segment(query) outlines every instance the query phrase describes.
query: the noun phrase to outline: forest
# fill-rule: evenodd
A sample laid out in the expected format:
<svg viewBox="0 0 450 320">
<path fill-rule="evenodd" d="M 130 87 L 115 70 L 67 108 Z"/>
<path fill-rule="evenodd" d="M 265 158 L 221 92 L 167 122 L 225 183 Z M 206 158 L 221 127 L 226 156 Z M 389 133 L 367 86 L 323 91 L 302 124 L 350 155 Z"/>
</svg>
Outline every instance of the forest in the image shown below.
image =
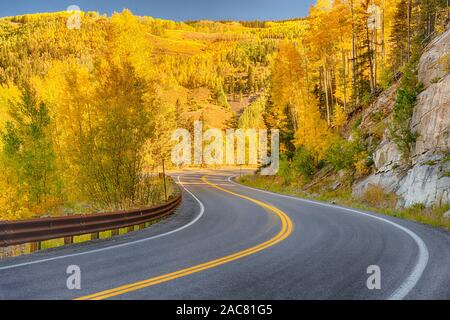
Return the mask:
<svg viewBox="0 0 450 320">
<path fill-rule="evenodd" d="M 318 0 L 308 17 L 283 21 L 195 21 L 179 22 L 136 16 L 128 10 L 108 16 L 92 12 L 81 12 L 80 28 L 67 28 L 67 21 L 73 13 L 64 12 L 0 18 L 0 207 L 0 220 L 7 220 L 144 206 L 161 201 L 163 194 L 158 174 L 162 161 L 170 162 L 171 132 L 176 128 L 192 128 L 194 119 L 204 121 L 204 128 L 263 128 L 280 130 L 282 159 L 279 175 L 287 182 L 294 179 L 306 184 L 325 165 L 335 171 L 346 170 L 354 180 L 367 175 L 373 170 L 371 154 L 380 141 L 382 133 L 388 129 L 407 166 L 415 137 L 408 126 L 415 100 L 422 87 L 417 79 L 418 58 L 424 45 L 436 34 L 442 32 L 449 17 L 448 0 Z M 398 80 L 401 87 L 394 108 L 394 120 L 390 128 L 380 128 L 367 139 L 368 133 L 359 127 L 361 112 Z"/>
</svg>

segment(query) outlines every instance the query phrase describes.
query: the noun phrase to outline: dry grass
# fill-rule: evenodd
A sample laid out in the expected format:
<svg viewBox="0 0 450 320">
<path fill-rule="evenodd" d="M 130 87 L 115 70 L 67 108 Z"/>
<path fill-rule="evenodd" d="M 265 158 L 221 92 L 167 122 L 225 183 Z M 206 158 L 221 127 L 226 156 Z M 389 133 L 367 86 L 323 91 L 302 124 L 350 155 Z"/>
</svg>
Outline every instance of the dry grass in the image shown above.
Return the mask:
<svg viewBox="0 0 450 320">
<path fill-rule="evenodd" d="M 422 204 L 417 204 L 411 207 L 400 209 L 396 207 L 397 201 L 397 196 L 386 192 L 378 186 L 371 186 L 361 198 L 354 197 L 351 193 L 351 188 L 347 185 L 342 188 L 335 190 L 328 189 L 322 186 L 322 192 L 319 193 L 319 188 L 314 188 L 314 194 L 303 191 L 301 186 L 291 184 L 285 185 L 283 179 L 276 177 L 265 177 L 257 175 L 249 175 L 239 178 L 239 182 L 245 185 L 278 193 L 327 202 L 331 202 L 341 205 L 384 214 L 421 223 L 443 228 L 450 230 L 450 219 L 443 216 L 450 208 L 449 204 L 439 207 L 425 208 Z"/>
<path fill-rule="evenodd" d="M 370 185 L 364 193 L 361 200 L 368 205 L 375 208 L 392 208 L 396 206 L 398 199 L 396 195 L 391 193 L 387 193 L 383 188 L 377 185 Z"/>
</svg>

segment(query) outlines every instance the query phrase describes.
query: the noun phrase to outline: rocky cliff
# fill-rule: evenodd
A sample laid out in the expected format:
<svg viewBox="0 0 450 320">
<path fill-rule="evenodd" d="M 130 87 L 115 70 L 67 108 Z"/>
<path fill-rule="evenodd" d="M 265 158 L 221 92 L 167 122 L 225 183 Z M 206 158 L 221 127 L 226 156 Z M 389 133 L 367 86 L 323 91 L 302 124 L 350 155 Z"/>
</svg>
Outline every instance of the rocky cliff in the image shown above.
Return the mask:
<svg viewBox="0 0 450 320">
<path fill-rule="evenodd" d="M 424 84 L 425 90 L 419 95 L 410 124 L 411 131 L 418 133 L 418 137 L 412 152 L 411 165 L 407 169 L 402 165 L 401 158 L 395 143 L 389 140 L 388 129 L 382 135 L 380 144 L 373 155 L 376 172 L 355 184 L 353 188 L 353 194 L 360 196 L 372 185 L 380 186 L 387 192 L 392 192 L 398 195 L 399 199 L 398 206 L 406 207 L 419 203 L 429 206 L 450 203 L 450 30 L 447 30 L 428 45 L 420 59 L 418 79 Z M 383 94 L 373 106 L 363 116 L 362 126 L 372 127 L 367 113 L 381 110 L 383 115 L 391 113 L 397 88 L 394 86 Z M 386 122 L 390 121 L 388 116 L 382 121 Z"/>
</svg>

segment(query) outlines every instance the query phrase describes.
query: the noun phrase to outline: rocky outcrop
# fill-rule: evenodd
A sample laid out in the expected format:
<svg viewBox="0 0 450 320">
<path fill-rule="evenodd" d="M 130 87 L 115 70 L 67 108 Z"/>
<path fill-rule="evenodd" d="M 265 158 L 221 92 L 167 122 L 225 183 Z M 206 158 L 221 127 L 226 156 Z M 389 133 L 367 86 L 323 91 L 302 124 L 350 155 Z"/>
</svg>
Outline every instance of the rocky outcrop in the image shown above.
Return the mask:
<svg viewBox="0 0 450 320">
<path fill-rule="evenodd" d="M 419 67 L 419 81 L 425 85 L 425 87 L 429 87 L 432 83 L 443 77 L 450 72 L 450 33 L 448 30 L 440 36 L 436 38 L 430 43 L 426 47 L 422 56 L 421 57 Z"/>
<path fill-rule="evenodd" d="M 381 143 L 373 155 L 376 172 L 353 186 L 353 193 L 360 196 L 372 185 L 380 186 L 387 192 L 397 193 L 399 200 L 398 205 L 407 207 L 419 203 L 429 206 L 450 203 L 450 163 L 449 159 L 450 149 L 450 29 L 443 34 L 437 38 L 428 46 L 419 62 L 419 80 L 425 85 L 425 89 L 419 96 L 410 125 L 412 131 L 418 133 L 418 138 L 412 151 L 411 166 L 406 169 L 401 162 L 401 158 L 396 145 L 389 138 L 386 131 Z"/>
<path fill-rule="evenodd" d="M 399 154 L 398 150 L 397 145 L 385 138 L 381 143 L 377 150 L 375 152 L 373 156 L 374 163 L 376 168 L 377 168 L 378 172 L 385 172 L 390 171 L 393 167 L 398 166 L 401 160 L 400 152 Z"/>
<path fill-rule="evenodd" d="M 450 150 L 450 73 L 441 79 L 438 83 L 432 84 L 423 92 L 419 95 L 417 105 L 415 108 L 411 123 L 411 129 L 419 134 L 413 153 L 413 159 L 430 152 L 435 153 L 444 153 Z"/>
<path fill-rule="evenodd" d="M 363 131 L 368 133 L 373 134 L 380 120 L 385 123 L 389 121 L 389 116 L 392 112 L 395 102 L 397 91 L 399 87 L 400 83 L 396 82 L 389 88 L 381 93 L 380 95 L 374 103 L 363 111 L 360 127 Z"/>
<path fill-rule="evenodd" d="M 400 180 L 396 194 L 400 197 L 399 206 L 408 207 L 417 203 L 421 203 L 428 207 L 434 205 L 438 205 L 440 206 L 450 202 L 450 178 L 444 175 L 450 168 L 449 162 L 443 163 L 436 161 L 429 160 L 429 162 L 414 165 L 408 172 L 404 179 Z"/>
</svg>

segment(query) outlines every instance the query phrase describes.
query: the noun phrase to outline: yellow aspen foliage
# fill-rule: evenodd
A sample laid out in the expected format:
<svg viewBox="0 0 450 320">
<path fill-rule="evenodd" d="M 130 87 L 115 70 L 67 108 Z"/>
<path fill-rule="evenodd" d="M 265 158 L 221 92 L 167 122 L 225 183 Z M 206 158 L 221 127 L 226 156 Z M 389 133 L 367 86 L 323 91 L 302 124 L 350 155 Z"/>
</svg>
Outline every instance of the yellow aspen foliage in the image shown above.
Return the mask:
<svg viewBox="0 0 450 320">
<path fill-rule="evenodd" d="M 302 146 L 309 150 L 314 156 L 316 161 L 320 161 L 324 158 L 329 142 L 331 136 L 326 121 L 321 116 L 317 105 L 312 102 L 304 108 L 300 117 L 299 127 L 295 135 L 295 145 L 298 147 Z"/>
<path fill-rule="evenodd" d="M 32 213 L 27 207 L 27 198 L 22 195 L 17 193 L 13 185 L 4 180 L 4 177 L 0 177 L 0 188 L 2 195 L 0 198 L 0 220 L 17 220 L 24 219 L 32 217 Z"/>
<path fill-rule="evenodd" d="M 0 130 L 4 129 L 4 126 L 9 119 L 8 108 L 9 103 L 15 103 L 19 101 L 21 92 L 19 88 L 13 83 L 9 82 L 10 83 L 1 84 L 0 87 Z"/>
<path fill-rule="evenodd" d="M 335 107 L 333 118 L 332 126 L 337 129 L 339 129 L 343 127 L 347 122 L 347 115 L 344 110 L 344 109 L 341 105 L 337 104 Z"/>
<path fill-rule="evenodd" d="M 368 154 L 365 150 L 355 155 L 355 165 L 354 163 L 356 173 L 358 177 L 362 177 L 366 176 L 370 173 L 370 169 L 367 166 L 367 162 Z"/>
<path fill-rule="evenodd" d="M 152 46 L 149 40 L 149 35 L 143 27 L 138 17 L 134 16 L 129 10 L 125 10 L 121 13 L 114 13 L 111 19 L 111 26 L 108 32 L 109 41 L 106 49 L 109 53 L 105 53 L 113 61 L 115 65 L 119 66 L 123 61 L 129 61 L 136 70 L 139 75 L 143 77 L 152 75 L 151 60 Z"/>
</svg>

